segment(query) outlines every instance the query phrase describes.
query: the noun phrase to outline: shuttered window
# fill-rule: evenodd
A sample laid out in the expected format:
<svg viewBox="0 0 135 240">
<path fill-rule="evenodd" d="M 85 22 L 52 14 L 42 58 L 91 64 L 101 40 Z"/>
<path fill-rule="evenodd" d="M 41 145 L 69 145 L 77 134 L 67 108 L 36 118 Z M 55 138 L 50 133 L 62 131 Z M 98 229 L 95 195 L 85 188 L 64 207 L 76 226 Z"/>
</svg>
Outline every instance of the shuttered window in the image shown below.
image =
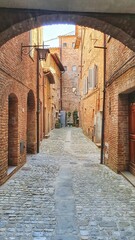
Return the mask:
<svg viewBox="0 0 135 240">
<path fill-rule="evenodd" d="M 85 77 L 83 83 L 83 93 L 85 96 L 88 92 L 88 77 Z"/>
<path fill-rule="evenodd" d="M 89 68 L 88 75 L 88 89 L 94 89 L 97 85 L 98 84 L 97 71 L 98 67 L 97 69 L 97 65 L 93 65 L 95 66 L 93 68 Z"/>
</svg>

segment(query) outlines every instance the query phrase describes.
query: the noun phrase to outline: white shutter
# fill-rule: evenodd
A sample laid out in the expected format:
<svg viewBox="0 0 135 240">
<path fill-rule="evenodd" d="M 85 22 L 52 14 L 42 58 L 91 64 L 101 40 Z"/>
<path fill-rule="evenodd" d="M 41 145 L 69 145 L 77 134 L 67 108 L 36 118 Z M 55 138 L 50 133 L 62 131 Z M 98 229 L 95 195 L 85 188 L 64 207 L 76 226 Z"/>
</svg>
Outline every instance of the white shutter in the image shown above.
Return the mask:
<svg viewBox="0 0 135 240">
<path fill-rule="evenodd" d="M 89 68 L 88 75 L 88 89 L 91 89 L 92 87 L 92 68 Z"/>
<path fill-rule="evenodd" d="M 83 81 L 83 93 L 85 96 L 88 92 L 88 78 L 86 76 Z"/>
<path fill-rule="evenodd" d="M 85 94 L 89 93 L 88 92 L 88 80 L 86 76 L 85 81 Z"/>
<path fill-rule="evenodd" d="M 95 86 L 95 68 L 93 66 L 92 71 L 92 90 Z"/>
<path fill-rule="evenodd" d="M 98 83 L 98 69 L 97 65 L 94 65 L 95 71 L 95 87 L 97 87 Z"/>
<path fill-rule="evenodd" d="M 97 85 L 97 65 L 94 65 L 94 67 L 89 69 L 88 80 L 88 89 L 94 89 Z"/>
<path fill-rule="evenodd" d="M 97 65 L 94 65 L 93 70 L 93 87 L 94 89 L 97 85 Z"/>
</svg>

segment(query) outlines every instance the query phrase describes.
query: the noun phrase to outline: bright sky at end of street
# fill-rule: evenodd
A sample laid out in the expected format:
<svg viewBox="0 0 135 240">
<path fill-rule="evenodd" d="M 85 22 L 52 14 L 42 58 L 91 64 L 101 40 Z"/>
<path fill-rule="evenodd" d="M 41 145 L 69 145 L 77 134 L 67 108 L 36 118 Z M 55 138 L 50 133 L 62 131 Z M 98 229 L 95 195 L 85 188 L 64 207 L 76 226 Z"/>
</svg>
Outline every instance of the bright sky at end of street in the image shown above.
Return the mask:
<svg viewBox="0 0 135 240">
<path fill-rule="evenodd" d="M 49 45 L 49 47 L 58 47 L 59 45 L 58 36 L 63 35 L 74 35 L 75 33 L 75 25 L 61 24 L 55 24 L 57 25 L 52 25 L 44 26 L 43 35 L 44 44 L 47 45 Z"/>
</svg>

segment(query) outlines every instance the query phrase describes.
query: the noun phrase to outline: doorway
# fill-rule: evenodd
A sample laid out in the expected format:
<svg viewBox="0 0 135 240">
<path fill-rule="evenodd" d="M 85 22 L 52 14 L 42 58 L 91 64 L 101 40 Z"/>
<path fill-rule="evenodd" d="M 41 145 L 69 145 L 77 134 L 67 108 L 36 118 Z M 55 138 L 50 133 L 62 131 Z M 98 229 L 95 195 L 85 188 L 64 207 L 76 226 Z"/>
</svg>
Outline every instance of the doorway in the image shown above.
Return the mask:
<svg viewBox="0 0 135 240">
<path fill-rule="evenodd" d="M 15 166 L 18 164 L 18 100 L 15 94 L 13 94 L 13 93 L 9 95 L 8 100 L 8 167 Z"/>
<path fill-rule="evenodd" d="M 129 169 L 131 173 L 135 175 L 135 92 L 133 92 L 133 93 L 129 95 Z"/>
<path fill-rule="evenodd" d="M 36 152 L 36 130 L 35 125 L 36 127 L 35 111 L 35 102 L 34 95 L 32 90 L 30 90 L 27 97 L 27 153 L 31 153 L 31 154 Z"/>
</svg>

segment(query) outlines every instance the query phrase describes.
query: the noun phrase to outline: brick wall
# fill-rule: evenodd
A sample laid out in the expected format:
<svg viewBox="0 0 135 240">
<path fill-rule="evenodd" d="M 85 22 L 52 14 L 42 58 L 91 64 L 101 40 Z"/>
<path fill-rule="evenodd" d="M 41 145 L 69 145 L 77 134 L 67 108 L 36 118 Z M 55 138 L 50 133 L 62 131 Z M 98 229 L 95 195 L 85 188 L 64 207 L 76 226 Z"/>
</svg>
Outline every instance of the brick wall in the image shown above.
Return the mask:
<svg viewBox="0 0 135 240">
<path fill-rule="evenodd" d="M 84 133 L 89 136 L 92 140 L 100 144 L 101 138 L 102 113 L 103 97 L 103 85 L 104 63 L 104 51 L 102 48 L 100 49 L 95 48 L 95 46 L 102 47 L 104 46 L 103 35 L 103 33 L 94 30 L 89 28 L 82 28 L 81 31 L 80 42 L 79 49 L 81 58 L 80 63 L 81 61 L 81 67 L 79 84 L 81 96 L 82 96 L 81 101 L 80 111 L 81 125 Z M 96 84 L 92 86 L 93 77 L 90 76 L 90 71 L 96 71 L 96 77 L 94 77 L 96 82 Z"/>
<path fill-rule="evenodd" d="M 1 164 L 0 173 L 0 184 L 4 182 L 10 175 L 7 174 L 8 169 L 9 165 L 15 165 L 18 167 L 16 169 L 22 165 L 26 160 L 26 154 L 27 150 L 32 153 L 36 151 L 36 81 L 37 75 L 36 50 L 34 53 L 34 57 L 32 60 L 27 53 L 29 49 L 25 49 L 21 59 L 21 42 L 24 46 L 29 44 L 29 34 L 25 33 L 11 40 L 1 47 L 0 52 L 0 117 L 0 166 Z M 29 94 L 31 91 L 32 98 L 29 99 Z M 32 100 L 34 105 L 35 106 L 31 107 Z M 26 133 L 28 129 L 28 137 Z"/>
<path fill-rule="evenodd" d="M 65 68 L 65 72 L 62 76 L 62 109 L 66 111 L 66 112 L 70 112 L 73 113 L 76 109 L 78 112 L 79 108 L 79 99 L 80 101 L 79 90 L 78 82 L 79 76 L 79 63 L 80 65 L 79 58 L 79 53 L 78 49 L 74 49 L 74 45 L 76 38 L 75 36 L 61 36 L 60 38 L 59 36 L 60 46 L 60 55 L 61 61 L 63 65 L 66 69 Z"/>
<path fill-rule="evenodd" d="M 54 50 L 54 51 L 51 49 L 50 48 L 51 54 L 49 54 L 46 61 L 43 66 L 45 72 L 44 85 L 44 104 L 45 108 L 44 113 L 45 120 L 44 124 L 45 134 L 46 136 L 55 126 L 55 125 L 57 118 L 58 112 L 59 112 L 61 107 L 60 102 L 60 84 L 61 72 L 58 65 L 57 64 L 54 59 L 52 53 L 57 53 L 57 49 Z M 48 76 L 48 72 L 50 72 L 52 74 L 54 81 L 55 82 L 51 83 Z"/>
<path fill-rule="evenodd" d="M 105 164 L 109 166 L 112 169 L 117 172 L 129 169 L 129 103 L 128 99 L 131 92 L 135 91 L 135 66 L 134 68 L 135 62 L 135 54 L 125 46 L 123 44 L 112 38 L 110 40 L 108 37 L 107 50 L 107 61 L 106 84 L 106 97 L 105 102 L 106 100 L 105 117 L 105 137 L 104 158 Z"/>
</svg>

